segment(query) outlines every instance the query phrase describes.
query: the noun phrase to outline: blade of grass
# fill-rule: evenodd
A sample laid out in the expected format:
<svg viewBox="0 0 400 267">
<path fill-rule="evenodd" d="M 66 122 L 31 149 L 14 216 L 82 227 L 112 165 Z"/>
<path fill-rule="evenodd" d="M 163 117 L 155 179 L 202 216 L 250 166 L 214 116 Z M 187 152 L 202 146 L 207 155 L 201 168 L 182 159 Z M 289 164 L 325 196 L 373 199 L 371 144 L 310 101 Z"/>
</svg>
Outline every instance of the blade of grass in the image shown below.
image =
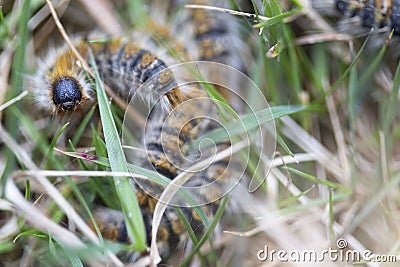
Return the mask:
<svg viewBox="0 0 400 267">
<path fill-rule="evenodd" d="M 96 89 L 98 102 L 103 129 L 111 170 L 116 171 L 128 172 L 127 164 L 123 150 L 109 105 L 107 97 L 103 86 L 100 77 L 94 58 L 93 54 L 89 49 L 90 60 L 94 71 L 96 83 Z M 142 215 L 134 190 L 134 186 L 132 182 L 129 178 L 115 176 L 114 180 L 116 191 L 121 203 L 122 210 L 124 214 L 127 230 L 134 249 L 137 251 L 143 251 L 147 248 L 146 241 L 146 233 Z"/>
<path fill-rule="evenodd" d="M 303 192 L 302 192 L 299 194 L 293 196 L 278 203 L 278 204 L 280 207 L 289 205 L 294 202 L 295 202 L 301 197 L 307 195 L 312 189 L 313 191 L 314 186 L 311 187 Z"/>
<path fill-rule="evenodd" d="M 7 99 L 11 99 L 15 97 L 20 94 L 23 86 L 23 79 L 21 79 L 21 74 L 25 72 L 25 62 L 26 48 L 28 40 L 28 22 L 30 15 L 30 7 L 31 1 L 27 0 L 23 2 L 21 12 L 19 15 L 17 35 L 19 41 L 17 44 L 17 46 L 13 60 L 11 76 L 10 81 L 10 89 L 7 93 Z M 6 127 L 12 136 L 18 136 L 18 118 L 12 113 L 12 109 L 19 109 L 20 106 L 19 103 L 15 103 L 15 105 L 11 106 L 8 115 L 5 119 L 5 123 Z M 7 147 L 5 153 L 7 161 L 1 179 L 3 187 L 6 181 L 5 181 L 9 174 L 15 169 L 16 165 L 16 159 L 13 152 Z"/>
<path fill-rule="evenodd" d="M 349 82 L 349 115 L 350 137 L 351 142 L 349 144 L 351 156 L 351 164 L 350 168 L 351 178 L 351 186 L 353 190 L 356 183 L 356 178 L 355 174 L 356 170 L 356 150 L 354 146 L 356 142 L 356 129 L 355 125 L 356 121 L 356 109 L 357 105 L 356 90 L 358 78 L 358 72 L 356 68 L 352 68 L 350 71 Z"/>
<path fill-rule="evenodd" d="M 283 168 L 293 173 L 311 181 L 320 184 L 325 185 L 332 188 L 336 190 L 340 190 L 346 193 L 350 193 L 350 190 L 347 188 L 341 185 L 330 181 L 324 180 L 322 180 L 314 176 L 295 169 L 290 167 L 285 166 Z"/>
<path fill-rule="evenodd" d="M 200 145 L 202 140 L 206 138 L 212 140 L 216 143 L 220 142 L 232 136 L 245 133 L 257 128 L 261 125 L 268 122 L 281 117 L 299 112 L 306 108 L 303 106 L 279 106 L 266 109 L 264 109 L 256 112 L 252 114 L 248 114 L 240 117 L 240 119 L 228 123 L 222 128 L 218 128 L 207 133 L 203 135 L 191 142 L 190 146 L 193 148 L 198 148 Z M 211 142 L 207 142 L 207 144 L 211 144 Z"/>
<path fill-rule="evenodd" d="M 299 13 L 301 11 L 298 9 L 296 9 L 294 10 L 279 14 L 275 16 L 268 18 L 268 20 L 266 20 L 253 26 L 255 28 L 260 28 L 264 27 L 267 28 L 278 23 L 282 22 L 284 18 L 286 18 L 295 14 Z"/>
<path fill-rule="evenodd" d="M 116 196 L 115 187 L 111 186 L 106 186 L 114 184 L 114 179 L 108 176 L 101 180 L 97 179 L 89 179 L 89 183 L 91 184 L 95 191 L 100 197 L 107 207 L 114 209 L 120 209 L 120 206 L 117 200 L 116 202 L 117 197 L 113 198 Z M 107 152 L 106 145 L 103 140 L 99 135 L 99 134 L 93 126 L 91 127 L 92 131 L 92 139 L 94 144 L 96 155 L 97 156 L 107 157 Z M 96 170 L 103 171 L 110 167 L 98 164 Z M 84 164 L 83 160 L 77 157 L 77 159 Z M 106 179 L 107 181 L 103 180 Z"/>
<path fill-rule="evenodd" d="M 3 11 L 3 6 L 0 6 L 0 22 L 1 26 L 0 31 L 0 36 L 2 39 L 6 37 L 9 33 L 9 28 L 4 18 Z"/>
<path fill-rule="evenodd" d="M 215 212 L 214 220 L 213 220 L 205 233 L 194 248 L 193 249 L 188 256 L 180 265 L 182 267 L 187 266 L 190 262 L 193 257 L 199 250 L 202 246 L 209 238 L 220 220 L 223 214 L 228 203 L 229 197 L 225 197 L 221 199 L 221 203 L 216 213 Z"/>
<path fill-rule="evenodd" d="M 279 144 L 284 151 L 289 155 L 293 157 L 294 155 L 295 154 L 291 151 L 289 147 L 284 140 L 281 135 L 277 135 L 276 138 Z"/>
<path fill-rule="evenodd" d="M 392 134 L 389 130 L 391 124 L 393 123 L 398 110 L 398 95 L 400 87 L 400 61 L 399 61 L 393 81 L 393 86 L 390 95 L 389 99 L 389 103 L 386 111 L 386 115 L 384 119 L 382 128 L 386 138 L 387 151 L 388 155 L 390 155 L 392 144 L 390 140 L 391 140 Z"/>
<path fill-rule="evenodd" d="M 283 24 L 283 31 L 284 39 L 287 44 L 288 54 L 288 59 L 283 62 L 288 72 L 287 73 L 288 77 L 287 78 L 290 88 L 294 91 L 297 97 L 299 97 L 302 90 L 302 81 L 301 83 L 303 71 L 301 67 L 301 62 L 299 56 L 299 48 L 295 46 L 293 41 L 294 35 L 290 28 Z"/>
<path fill-rule="evenodd" d="M 15 249 L 15 245 L 14 242 L 1 242 L 0 245 L 0 253 L 6 253 L 11 251 Z"/>
<path fill-rule="evenodd" d="M 139 25 L 145 21 L 147 20 L 147 12 L 144 7 L 145 6 L 143 0 L 137 0 L 133 1 L 128 1 L 127 4 L 128 4 L 127 7 L 129 14 L 131 18 L 131 22 L 134 24 Z"/>
<path fill-rule="evenodd" d="M 318 102 L 325 101 L 326 97 L 326 95 L 328 95 L 332 93 L 343 83 L 345 79 L 349 74 L 350 72 L 355 66 L 358 61 L 359 58 L 363 55 L 370 37 L 372 35 L 370 34 L 369 34 L 363 43 L 362 47 L 360 49 L 354 58 L 349 66 L 340 77 L 340 78 L 333 83 L 329 89 L 330 90 L 326 90 L 324 95 L 323 95 L 314 102 Z"/>
<path fill-rule="evenodd" d="M 74 135 L 72 139 L 72 143 L 76 146 L 78 142 L 81 138 L 86 128 L 86 127 L 90 121 L 96 108 L 96 105 L 94 105 L 89 111 L 86 115 L 82 121 L 79 126 L 74 133 Z"/>
<path fill-rule="evenodd" d="M 94 127 L 91 127 L 92 131 L 92 137 L 95 149 L 96 155 L 99 156 L 106 157 L 107 155 L 107 150 L 106 145 L 103 140 L 99 135 L 99 134 Z"/>
<path fill-rule="evenodd" d="M 60 129 L 56 134 L 52 140 L 52 141 L 49 146 L 48 150 L 45 155 L 44 160 L 44 162 L 40 165 L 42 166 L 46 166 L 49 160 L 50 159 L 54 159 L 54 157 L 52 155 L 53 150 L 57 143 L 58 139 L 68 126 L 69 124 L 69 122 L 68 122 L 60 128 Z M 58 161 L 54 160 L 53 161 L 54 165 L 57 166 L 58 169 L 63 169 L 63 167 Z"/>
<path fill-rule="evenodd" d="M 284 216 L 289 214 L 293 214 L 293 213 L 302 211 L 315 207 L 324 205 L 329 204 L 329 198 L 317 198 L 319 199 L 311 200 L 306 203 L 302 203 L 298 205 L 292 205 L 292 206 L 275 211 L 271 216 L 276 217 Z M 335 202 L 341 201 L 349 199 L 351 195 L 347 193 L 338 193 L 333 196 L 332 201 Z M 255 217 L 255 219 L 259 220 L 264 218 L 266 216 L 258 216 L 260 217 Z"/>
<path fill-rule="evenodd" d="M 189 221 L 188 220 L 180 208 L 176 207 L 175 210 L 176 213 L 179 218 L 184 225 L 186 230 L 188 231 L 188 234 L 194 246 L 195 244 L 195 247 L 198 243 L 198 240 L 195 233 L 192 228 Z M 205 263 L 203 256 L 199 251 L 197 255 L 198 255 L 200 262 L 201 262 L 203 266 Z"/>
<path fill-rule="evenodd" d="M 25 198 L 28 202 L 30 199 L 30 180 L 26 180 L 25 185 Z"/>
<path fill-rule="evenodd" d="M 88 166 L 85 163 L 82 159 L 77 159 L 77 161 L 80 167 L 80 169 L 85 170 L 89 170 Z M 71 140 L 69 140 L 69 143 L 72 151 L 76 151 L 76 150 L 75 146 L 71 143 Z M 54 150 L 58 151 L 57 147 L 56 149 L 55 147 Z"/>
</svg>

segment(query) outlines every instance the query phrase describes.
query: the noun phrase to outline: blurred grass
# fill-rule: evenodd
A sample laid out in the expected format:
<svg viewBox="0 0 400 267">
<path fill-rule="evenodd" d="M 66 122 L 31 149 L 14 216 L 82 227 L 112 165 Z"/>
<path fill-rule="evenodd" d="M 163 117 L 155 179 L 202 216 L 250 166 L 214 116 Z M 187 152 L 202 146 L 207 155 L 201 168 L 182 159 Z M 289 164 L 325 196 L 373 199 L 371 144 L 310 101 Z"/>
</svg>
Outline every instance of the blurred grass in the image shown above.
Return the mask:
<svg viewBox="0 0 400 267">
<path fill-rule="evenodd" d="M 260 264 L 252 253 L 258 249 L 257 241 L 272 243 L 281 248 L 285 243 L 302 244 L 307 249 L 311 242 L 304 235 L 313 227 L 315 239 L 334 241 L 340 234 L 350 236 L 350 247 L 360 249 L 367 248 L 377 253 L 398 252 L 400 241 L 398 230 L 399 204 L 398 190 L 400 163 L 398 97 L 400 82 L 400 65 L 397 57 L 389 55 L 390 46 L 381 46 L 375 54 L 367 48 L 371 37 L 359 41 L 353 60 L 348 64 L 330 52 L 330 47 L 342 44 L 333 42 L 300 46 L 295 44 L 296 37 L 307 33 L 300 30 L 295 21 L 288 23 L 284 18 L 301 12 L 298 1 L 293 9 L 283 9 L 280 0 L 265 1 L 265 6 L 259 10 L 255 1 L 251 3 L 254 12 L 274 19 L 257 25 L 263 28 L 262 33 L 248 27 L 245 30 L 258 37 L 249 38 L 251 53 L 256 57 L 248 74 L 257 84 L 273 105 L 272 114 L 288 115 L 294 107 L 301 105 L 308 108 L 303 112 L 295 112 L 291 116 L 295 121 L 276 120 L 278 136 L 281 141 L 277 151 L 291 155 L 294 161 L 303 153 L 311 158 L 308 163 L 300 162 L 293 167 L 287 167 L 285 162 L 276 164 L 266 183 L 252 200 L 253 211 L 242 209 L 235 211 L 252 223 L 242 226 L 235 219 L 228 222 L 226 227 L 252 229 L 262 225 L 251 212 L 257 212 L 272 221 L 292 214 L 300 233 L 297 237 L 291 230 L 292 220 L 279 221 L 279 226 L 291 233 L 290 237 L 276 234 L 274 226 L 269 226 L 250 239 L 254 244 L 247 247 L 247 256 L 255 265 Z M 6 128 L 37 164 L 48 170 L 107 170 L 110 164 L 105 157 L 118 161 L 116 157 L 110 155 L 114 149 L 121 149 L 120 145 L 113 145 L 109 141 L 109 131 L 100 129 L 92 120 L 96 110 L 92 108 L 72 135 L 67 131 L 72 126 L 47 118 L 47 114 L 37 114 L 31 103 L 31 99 L 23 99 L 21 104 L 14 104 L 3 113 L 2 127 Z M 7 76 L 7 100 L 12 99 L 24 88 L 21 75 L 26 73 L 26 51 L 33 51 L 29 44 L 31 31 L 26 25 L 41 2 L 22 1 L 21 9 L 0 10 L 0 43 L 3 56 L 7 44 L 13 41 L 13 35 L 17 36 L 11 72 Z M 0 257 L 3 261 L 13 253 L 21 254 L 33 261 L 56 263 L 59 258 L 74 266 L 83 266 L 82 259 L 47 234 L 41 232 L 20 219 L 18 230 L 10 232 L 0 238 Z M 113 185 L 115 180 L 110 177 L 101 178 L 75 179 L 70 176 L 61 179 L 49 178 L 51 182 L 66 190 L 64 196 L 82 209 L 82 213 L 91 218 L 92 201 L 98 197 L 109 208 L 119 208 L 118 202 L 126 200 L 128 204 L 122 206 L 125 213 L 136 205 L 132 189 L 128 193 L 115 190 Z M 27 199 L 38 202 L 54 221 L 63 223 L 64 214 L 53 201 L 40 202 L 47 195 L 39 189 L 34 179 L 26 181 L 14 175 L 21 166 L 15 161 L 13 151 L 6 152 L 2 143 L 0 171 L 2 171 L 1 192 L 3 196 L 6 179 L 14 179 L 25 192 Z M 196 242 L 195 233 L 190 233 L 196 247 L 181 263 L 187 266 L 196 253 L 201 256 L 201 263 L 210 260 L 216 265 L 215 253 L 220 255 L 218 243 L 208 255 L 201 251 L 216 223 L 221 221 L 222 210 L 207 226 L 206 235 Z M 327 97 L 332 97 L 345 139 L 341 145 L 345 148 L 351 162 L 351 172 L 347 177 L 344 164 L 338 158 L 337 129 L 333 126 L 327 104 Z M 138 1 L 129 1 L 125 11 L 115 15 L 132 24 L 139 24 L 144 14 L 144 4 Z M 90 162 L 73 157 L 90 146 L 81 147 L 80 140 L 86 137 L 86 129 L 91 129 L 90 137 L 97 159 Z M 131 230 L 131 235 L 139 240 L 136 249 L 144 249 L 144 226 L 136 223 L 141 220 L 140 210 L 136 209 L 131 223 L 137 230 Z M 108 120 L 102 118 L 103 123 L 114 121 L 118 128 L 113 127 L 113 140 L 117 138 L 116 129 L 120 129 L 122 122 L 115 107 L 111 107 L 112 114 L 108 112 Z M 130 165 L 115 170 L 126 171 L 130 168 L 165 185 L 169 182 L 146 170 Z M 376 80 L 376 75 L 382 69 L 389 70 L 388 78 L 391 83 L 388 91 Z M 68 150 L 74 152 L 67 156 L 54 153 L 54 147 L 63 147 L 61 140 L 67 136 L 70 141 Z M 268 59 L 265 55 L 268 49 L 279 41 L 283 48 L 276 59 Z M 323 148 L 319 152 L 330 160 L 326 161 L 312 153 L 316 146 L 314 141 Z M 9 217 L 10 212 L 5 210 L 0 215 L 1 226 Z M 78 28 L 72 19 L 64 18 L 63 23 Z M 301 130 L 293 132 L 290 123 L 295 123 Z M 107 99 L 103 94 L 101 107 L 107 106 Z M 224 245 L 228 248 L 238 245 L 233 242 Z M 258 201 L 263 204 L 263 208 L 256 209 Z M 378 136 L 383 133 L 384 145 Z M 319 223 L 310 224 L 310 217 Z M 77 8 L 76 3 L 72 3 L 70 8 Z M 33 249 L 28 256 L 26 248 Z M 276 157 L 274 162 L 283 161 Z M 227 258 L 222 261 L 233 263 Z M 107 248 L 111 244 L 101 244 Z M 383 153 L 379 152 L 383 144 Z"/>
<path fill-rule="evenodd" d="M 13 57 L 10 81 L 10 90 L 6 91 L 6 100 L 9 100 L 15 97 L 22 91 L 23 81 L 20 75 L 26 72 L 25 63 L 25 58 L 29 32 L 28 29 L 28 19 L 30 18 L 31 4 L 31 0 L 26 1 L 24 1 L 19 11 L 16 36 L 18 37 L 18 41 L 16 45 L 15 52 Z M 7 111 L 8 115 L 5 120 L 5 124 L 11 135 L 15 136 L 18 135 L 18 117 L 17 117 L 9 113 L 14 109 L 19 109 L 20 105 L 21 104 L 17 103 Z M 7 147 L 5 152 L 6 156 L 6 166 L 2 175 L 2 186 L 4 186 L 8 175 L 15 169 L 17 168 L 17 163 L 13 153 Z M 9 29 L 2 18 L 2 27 L 5 33 L 9 33 Z"/>
</svg>

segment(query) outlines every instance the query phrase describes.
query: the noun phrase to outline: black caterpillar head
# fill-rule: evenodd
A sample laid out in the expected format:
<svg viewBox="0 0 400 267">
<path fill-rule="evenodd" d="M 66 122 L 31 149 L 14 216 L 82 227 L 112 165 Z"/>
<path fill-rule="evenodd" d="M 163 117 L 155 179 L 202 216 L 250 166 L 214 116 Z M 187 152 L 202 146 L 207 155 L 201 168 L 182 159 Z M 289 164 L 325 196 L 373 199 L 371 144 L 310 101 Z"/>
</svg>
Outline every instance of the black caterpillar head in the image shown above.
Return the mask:
<svg viewBox="0 0 400 267">
<path fill-rule="evenodd" d="M 72 110 L 76 108 L 80 103 L 83 99 L 82 92 L 82 87 L 76 79 L 72 77 L 62 77 L 53 82 L 52 87 L 52 95 L 53 95 L 52 99 L 54 104 L 57 108 L 57 112 L 64 112 Z"/>
</svg>

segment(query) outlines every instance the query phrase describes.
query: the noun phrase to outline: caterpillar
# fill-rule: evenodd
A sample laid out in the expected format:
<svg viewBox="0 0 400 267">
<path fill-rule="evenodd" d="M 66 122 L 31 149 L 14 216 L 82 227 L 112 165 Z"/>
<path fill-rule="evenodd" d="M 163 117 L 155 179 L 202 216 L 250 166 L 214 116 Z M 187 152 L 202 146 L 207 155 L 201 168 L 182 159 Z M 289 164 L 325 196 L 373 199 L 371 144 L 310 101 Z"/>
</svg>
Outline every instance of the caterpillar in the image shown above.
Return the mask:
<svg viewBox="0 0 400 267">
<path fill-rule="evenodd" d="M 76 41 L 77 50 L 85 57 L 88 58 L 88 49 L 92 49 L 96 56 L 96 63 L 99 67 L 103 80 L 109 81 L 110 85 L 120 92 L 123 96 L 128 97 L 132 90 L 148 80 L 148 79 L 155 74 L 159 75 L 155 85 L 156 89 L 143 95 L 150 101 L 157 99 L 157 96 L 163 94 L 162 88 L 166 92 L 174 86 L 173 78 L 166 68 L 166 64 L 150 52 L 139 47 L 131 41 L 118 38 L 108 43 L 100 44 L 89 44 L 83 40 Z M 77 64 L 77 58 L 66 46 L 57 50 L 53 50 L 49 55 L 47 59 L 40 64 L 40 69 L 34 78 L 34 82 L 31 89 L 35 91 L 36 101 L 43 109 L 57 113 L 62 113 L 71 111 L 78 108 L 86 101 L 90 100 L 93 93 L 91 87 L 87 81 L 81 68 Z M 179 102 L 179 93 L 174 90 L 168 96 L 171 103 Z M 42 89 L 47 87 L 47 91 Z"/>
<path fill-rule="evenodd" d="M 135 93 L 149 106 L 155 107 L 146 124 L 147 135 L 142 137 L 145 149 L 151 151 L 148 158 L 152 168 L 172 180 L 182 172 L 187 165 L 199 156 L 199 153 L 188 151 L 179 154 L 185 145 L 205 132 L 214 129 L 218 126 L 203 118 L 217 113 L 211 100 L 199 103 L 190 102 L 191 99 L 208 96 L 200 84 L 177 85 L 177 80 L 167 66 L 177 61 L 163 48 L 158 46 L 156 39 L 139 31 L 132 34 L 131 38 L 117 37 L 105 42 L 95 42 L 103 37 L 96 33 L 85 37 L 77 37 L 72 41 L 80 54 L 88 61 L 90 49 L 95 56 L 95 62 L 103 82 L 115 90 L 128 102 Z M 68 46 L 64 45 L 49 52 L 46 59 L 40 62 L 37 74 L 33 76 L 31 88 L 34 93 L 37 105 L 46 112 L 61 115 L 84 112 L 85 107 L 96 102 L 91 84 L 88 80 L 76 56 Z M 243 64 L 233 50 L 229 28 L 225 20 L 218 16 L 197 10 L 187 15 L 181 23 L 192 21 L 193 28 L 191 32 L 193 41 L 181 52 L 186 53 L 196 45 L 198 51 L 192 59 L 229 63 L 243 69 Z M 231 173 L 228 169 L 229 157 L 212 163 L 206 168 L 195 174 L 188 185 L 196 188 L 215 182 L 213 186 L 198 195 L 199 201 L 203 204 L 212 203 L 203 207 L 206 214 L 211 215 L 218 206 L 218 198 L 222 196 Z M 180 244 L 184 238 L 185 228 L 173 208 L 168 208 L 157 234 L 158 246 L 164 259 L 168 256 L 170 250 Z M 104 238 L 120 242 L 129 242 L 122 212 L 98 206 L 93 212 L 94 216 Z M 136 193 L 146 227 L 148 242 L 150 242 L 152 217 L 157 200 L 147 193 L 158 188 L 155 184 L 141 184 Z M 202 226 L 201 220 L 192 209 L 183 207 L 182 210 L 191 223 L 193 230 Z M 229 141 L 216 144 L 217 152 L 229 147 Z M 165 33 L 162 37 L 169 40 L 169 36 Z M 90 225 L 94 230 L 94 226 L 90 221 Z"/>
<path fill-rule="evenodd" d="M 312 0 L 312 6 L 324 14 L 335 14 L 340 16 L 344 19 L 339 23 L 340 30 L 354 34 L 359 34 L 365 32 L 365 30 L 373 28 L 380 31 L 389 32 L 393 31 L 394 35 L 400 35 L 400 1 L 396 0 L 391 0 L 387 1 L 383 0 L 378 1 L 374 0 L 338 0 L 320 1 Z"/>
</svg>

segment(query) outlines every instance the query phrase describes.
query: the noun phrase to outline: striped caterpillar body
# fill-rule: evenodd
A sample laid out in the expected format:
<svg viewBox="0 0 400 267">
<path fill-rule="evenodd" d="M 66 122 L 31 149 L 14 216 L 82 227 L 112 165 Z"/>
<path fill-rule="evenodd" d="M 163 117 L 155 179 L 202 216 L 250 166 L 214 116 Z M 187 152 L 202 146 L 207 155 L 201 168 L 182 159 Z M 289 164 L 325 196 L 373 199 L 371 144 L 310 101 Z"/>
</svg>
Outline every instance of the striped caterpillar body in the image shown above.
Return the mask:
<svg viewBox="0 0 400 267">
<path fill-rule="evenodd" d="M 179 153 L 185 145 L 205 132 L 218 127 L 199 117 L 210 115 L 210 108 L 213 104 L 209 101 L 205 104 L 186 102 L 195 96 L 209 97 L 200 85 L 177 86 L 177 81 L 168 66 L 176 61 L 150 37 L 141 36 L 142 32 L 132 34 L 132 38 L 113 38 L 109 41 L 99 42 L 103 37 L 90 36 L 86 38 L 76 38 L 73 42 L 80 54 L 89 62 L 89 50 L 93 51 L 96 66 L 104 83 L 116 91 L 128 102 L 137 91 L 146 106 L 154 105 L 154 113 L 150 116 L 146 127 L 148 135 L 139 137 L 143 141 L 145 149 L 150 151 L 148 159 L 152 168 L 172 180 L 183 171 L 175 163 L 186 164 Z M 70 48 L 64 46 L 49 52 L 47 58 L 40 65 L 39 70 L 32 80 L 32 86 L 38 105 L 46 111 L 62 115 L 82 110 L 89 103 L 95 103 L 93 89 L 75 55 Z M 186 16 L 191 18 L 193 24 L 192 39 L 182 51 L 188 54 L 193 47 L 197 47 L 197 53 L 191 58 L 234 64 L 243 68 L 242 64 L 234 50 L 226 21 L 221 17 L 198 10 Z M 200 203 L 212 203 L 203 207 L 205 214 L 210 215 L 216 210 L 224 183 L 231 174 L 227 170 L 228 159 L 223 159 L 213 163 L 207 168 L 194 175 L 189 185 L 197 187 L 217 181 L 212 187 L 197 196 Z M 157 234 L 158 246 L 164 258 L 168 256 L 170 250 L 183 241 L 186 230 L 171 206 L 166 212 Z M 97 223 L 104 238 L 120 242 L 129 242 L 122 212 L 98 206 L 93 213 Z M 158 187 L 151 183 L 140 187 L 136 193 L 141 208 L 149 243 L 151 236 L 152 215 L 157 201 L 146 193 Z M 183 207 L 182 211 L 189 220 L 193 229 L 201 228 L 202 222 L 193 209 Z M 217 152 L 230 147 L 228 142 L 217 143 Z M 194 158 L 199 155 L 190 151 L 182 157 Z M 143 84 L 148 84 L 143 90 L 138 90 Z M 168 40 L 170 36 L 166 34 L 162 36 Z M 181 104 L 180 110 L 173 110 Z M 147 41 L 135 42 L 142 39 Z M 152 42 L 147 46 L 145 42 Z M 169 112 L 174 114 L 169 116 Z"/>
<path fill-rule="evenodd" d="M 358 34 L 367 32 L 368 29 L 375 29 L 381 31 L 390 32 L 393 30 L 394 35 L 400 35 L 400 0 L 330 0 L 326 1 L 312 0 L 312 6 L 322 13 L 331 14 L 335 14 L 343 18 L 339 25 L 341 31 L 353 34 Z"/>
<path fill-rule="evenodd" d="M 400 1 L 396 0 L 386 1 L 382 0 L 378 1 L 373 0 L 365 1 L 356 1 L 336 0 L 336 7 L 338 11 L 347 16 L 358 16 L 361 20 L 362 26 L 370 28 L 381 28 L 386 27 L 394 31 L 395 36 L 400 34 Z"/>
</svg>

